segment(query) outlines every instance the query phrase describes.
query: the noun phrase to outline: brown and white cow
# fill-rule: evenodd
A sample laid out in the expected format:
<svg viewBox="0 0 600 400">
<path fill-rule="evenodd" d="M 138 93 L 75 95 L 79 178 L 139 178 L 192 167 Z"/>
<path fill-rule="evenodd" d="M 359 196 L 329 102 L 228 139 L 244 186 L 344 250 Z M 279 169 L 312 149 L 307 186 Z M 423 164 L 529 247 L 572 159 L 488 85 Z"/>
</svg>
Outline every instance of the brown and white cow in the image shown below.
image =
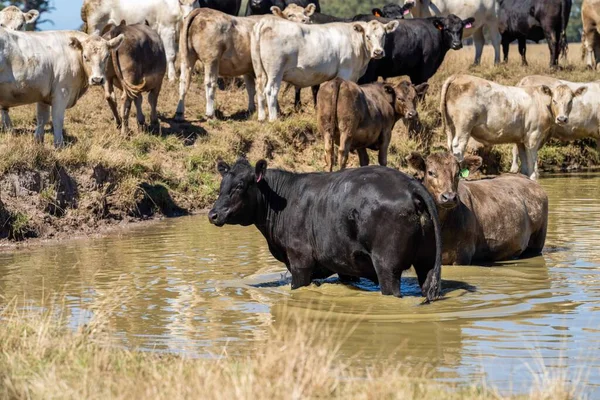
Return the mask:
<svg viewBox="0 0 600 400">
<path fill-rule="evenodd" d="M 442 263 L 447 264 L 468 265 L 474 263 L 486 263 L 512 259 L 528 254 L 532 255 L 541 253 L 544 246 L 548 220 L 548 196 L 538 183 L 518 174 L 505 174 L 494 178 L 469 181 L 460 179 L 461 170 L 468 170 L 471 174 L 481 166 L 481 157 L 467 155 L 461 163 L 449 152 L 431 154 L 426 160 L 419 153 L 413 153 L 406 159 L 417 172 L 417 177 L 421 180 L 436 202 L 442 228 Z"/>
<path fill-rule="evenodd" d="M 38 18 L 40 13 L 36 10 L 31 10 L 25 13 L 15 6 L 8 6 L 0 11 L 0 27 L 10 30 L 16 30 L 18 31 L 25 30 L 26 24 L 33 24 Z M 9 115 L 8 108 L 2 108 L 0 111 L 2 119 L 2 129 L 7 131 L 12 129 L 12 123 Z"/>
<path fill-rule="evenodd" d="M 153 128 L 158 126 L 157 104 L 167 66 L 164 46 L 158 34 L 148 26 L 144 24 L 127 25 L 123 20 L 119 26 L 108 26 L 108 31 L 102 36 L 107 40 L 111 40 L 122 35 L 124 39 L 122 45 L 117 49 L 111 51 L 111 60 L 108 64 L 105 85 L 105 96 L 113 113 L 118 128 L 121 128 L 124 135 L 129 132 L 128 120 L 132 102 L 135 103 L 138 126 L 145 127 L 145 119 L 142 108 L 143 93 L 148 93 L 148 99 L 151 109 L 150 121 Z M 122 90 L 122 102 L 121 113 L 117 111 L 116 97 L 114 91 L 114 85 Z"/>
<path fill-rule="evenodd" d="M 37 125 L 35 133 L 37 141 L 43 141 L 44 126 L 48 122 L 51 110 L 54 133 L 54 144 L 60 147 L 63 143 L 63 127 L 65 110 L 74 106 L 90 85 L 103 85 L 105 80 L 105 68 L 110 55 L 110 50 L 118 48 L 123 40 L 122 36 L 108 41 L 98 36 L 89 36 L 83 32 L 70 31 L 19 32 L 0 28 L 0 54 L 6 54 L 0 60 L 0 107 L 7 108 L 28 104 L 37 103 Z"/>
<path fill-rule="evenodd" d="M 278 119 L 278 106 L 277 99 L 282 80 L 300 88 L 318 85 L 336 77 L 356 82 L 365 72 L 371 58 L 379 59 L 385 55 L 384 47 L 386 34 L 394 31 L 398 25 L 398 21 L 393 21 L 383 24 L 377 21 L 312 25 L 299 24 L 282 19 L 264 19 L 255 25 L 251 42 L 252 60 L 257 79 L 258 107 L 258 118 L 261 122 L 266 118 L 265 109 L 265 99 L 268 103 L 270 121 Z"/>
<path fill-rule="evenodd" d="M 589 68 L 596 69 L 600 60 L 600 0 L 583 0 L 581 7 L 581 13 L 583 29 L 582 36 L 582 40 L 586 58 L 586 63 Z"/>
<path fill-rule="evenodd" d="M 203 8 L 195 10 L 185 19 L 180 38 L 181 73 L 180 82 L 180 95 L 176 113 L 176 119 L 183 119 L 185 111 L 185 98 L 190 85 L 193 68 L 198 60 L 204 64 L 204 80 L 206 95 L 206 117 L 213 117 L 215 113 L 214 103 L 218 77 L 232 77 L 243 76 L 248 94 L 248 112 L 252 114 L 255 110 L 255 81 L 251 55 L 251 38 L 253 28 L 257 22 L 264 18 L 275 18 L 266 16 L 234 17 L 212 9 Z"/>
<path fill-rule="evenodd" d="M 362 85 L 336 78 L 321 86 L 317 103 L 317 122 L 319 130 L 325 140 L 325 160 L 329 171 L 333 171 L 334 161 L 334 142 L 339 143 L 338 162 L 341 170 L 345 168 L 350 151 L 357 150 L 361 167 L 370 164 L 367 149 L 379 150 L 378 163 L 383 166 L 387 166 L 387 153 L 395 123 L 401 118 L 413 120 L 419 117 L 416 107 L 418 99 L 425 95 L 428 88 L 427 82 L 416 87 L 405 80 L 395 85 L 378 83 Z"/>
<path fill-rule="evenodd" d="M 467 75 L 454 75 L 447 79 L 443 86 L 440 105 L 444 130 L 448 139 L 448 148 L 462 161 L 470 137 L 487 146 L 498 144 L 515 143 L 523 160 L 521 172 L 533 179 L 538 178 L 537 155 L 538 151 L 548 138 L 555 124 L 562 124 L 568 120 L 574 98 L 583 94 L 583 90 L 572 91 L 567 85 L 561 85 L 551 89 L 545 85 L 534 87 L 515 87 L 502 85 L 476 77 Z"/>
</svg>

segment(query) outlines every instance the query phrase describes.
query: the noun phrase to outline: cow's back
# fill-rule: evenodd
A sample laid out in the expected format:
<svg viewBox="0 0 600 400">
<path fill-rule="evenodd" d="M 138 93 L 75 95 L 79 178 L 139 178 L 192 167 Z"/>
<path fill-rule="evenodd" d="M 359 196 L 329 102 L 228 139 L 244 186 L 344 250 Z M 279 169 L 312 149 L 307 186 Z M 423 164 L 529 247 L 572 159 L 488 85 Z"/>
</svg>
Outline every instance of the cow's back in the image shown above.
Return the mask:
<svg viewBox="0 0 600 400">
<path fill-rule="evenodd" d="M 458 194 L 461 202 L 464 206 L 463 211 L 467 226 L 463 231 L 477 232 L 476 243 L 476 252 L 473 261 L 482 260 L 496 260 L 507 259 L 519 256 L 528 248 L 532 238 L 536 239 L 538 234 L 545 234 L 547 224 L 548 204 L 548 197 L 542 187 L 536 182 L 520 174 L 506 174 L 495 178 L 472 181 L 460 181 L 458 188 Z M 444 230 L 452 231 L 452 227 L 444 225 Z"/>
<path fill-rule="evenodd" d="M 39 102 L 50 104 L 52 95 L 57 89 L 68 95 L 68 107 L 72 106 L 87 88 L 87 81 L 81 63 L 81 53 L 70 46 L 70 38 L 74 37 L 82 41 L 88 36 L 84 33 L 75 31 L 10 32 L 0 28 L 0 51 L 2 55 L 0 73 L 0 103 L 4 106 L 14 106 Z"/>
</svg>

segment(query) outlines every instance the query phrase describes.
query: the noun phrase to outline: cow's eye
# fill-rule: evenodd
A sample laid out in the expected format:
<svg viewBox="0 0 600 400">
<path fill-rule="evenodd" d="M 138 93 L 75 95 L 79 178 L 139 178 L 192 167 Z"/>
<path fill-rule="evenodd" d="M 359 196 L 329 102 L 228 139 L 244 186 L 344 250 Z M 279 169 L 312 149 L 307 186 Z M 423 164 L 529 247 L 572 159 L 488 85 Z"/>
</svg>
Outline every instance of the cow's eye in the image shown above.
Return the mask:
<svg viewBox="0 0 600 400">
<path fill-rule="evenodd" d="M 243 182 L 239 182 L 236 187 L 237 190 L 242 190 L 244 188 L 244 184 Z"/>
<path fill-rule="evenodd" d="M 430 177 L 434 177 L 436 176 L 435 172 L 434 172 L 430 170 L 429 169 L 428 174 Z"/>
<path fill-rule="evenodd" d="M 83 56 L 84 60 L 85 61 L 87 61 L 85 62 L 89 61 L 89 59 L 86 55 Z"/>
</svg>

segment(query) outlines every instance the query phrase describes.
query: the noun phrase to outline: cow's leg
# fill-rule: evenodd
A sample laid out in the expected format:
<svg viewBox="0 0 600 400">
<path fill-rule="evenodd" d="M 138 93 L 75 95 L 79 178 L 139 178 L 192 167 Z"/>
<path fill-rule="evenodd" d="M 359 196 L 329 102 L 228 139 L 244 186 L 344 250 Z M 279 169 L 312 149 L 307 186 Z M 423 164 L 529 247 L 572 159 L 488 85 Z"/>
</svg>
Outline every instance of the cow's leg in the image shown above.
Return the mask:
<svg viewBox="0 0 600 400">
<path fill-rule="evenodd" d="M 590 60 L 593 53 L 593 66 L 591 60 L 589 64 L 591 68 L 596 69 L 600 61 L 600 34 L 595 30 L 592 35 L 592 41 L 588 43 L 588 47 L 589 47 L 588 51 L 590 52 Z"/>
<path fill-rule="evenodd" d="M 501 34 L 500 34 L 497 22 L 488 24 L 489 33 L 491 42 L 494 49 L 494 64 L 499 64 L 500 60 Z M 483 32 L 483 27 L 481 31 Z"/>
<path fill-rule="evenodd" d="M 12 130 L 13 128 L 12 122 L 10 118 L 9 111 L 9 109 L 7 108 L 2 107 L 0 111 L 1 112 L 2 124 L 2 129 L 7 132 Z"/>
<path fill-rule="evenodd" d="M 315 109 L 317 106 L 317 100 L 318 94 L 320 87 L 320 85 L 316 85 L 311 87 L 313 98 L 313 102 Z"/>
<path fill-rule="evenodd" d="M 120 129 L 122 122 L 118 112 L 118 109 L 116 99 L 116 94 L 115 96 L 113 81 L 107 78 L 104 85 L 105 95 L 106 102 L 107 101 L 115 119 L 117 125 L 117 129 Z"/>
<path fill-rule="evenodd" d="M 298 112 L 300 111 L 302 106 L 301 101 L 301 88 L 297 87 L 295 87 L 295 92 L 294 107 L 296 112 Z"/>
<path fill-rule="evenodd" d="M 484 35 L 483 32 L 483 28 L 479 29 L 473 33 L 473 39 L 475 47 L 475 56 L 474 65 L 479 65 L 481 58 L 485 41 Z"/>
<path fill-rule="evenodd" d="M 379 151 L 378 156 L 378 160 L 380 165 L 383 166 L 387 166 L 387 159 L 388 149 L 391 139 L 392 134 L 392 130 L 390 129 L 389 131 L 385 131 L 381 133 L 382 135 L 382 142 L 381 142 Z"/>
<path fill-rule="evenodd" d="M 518 47 L 519 53 L 521 56 L 522 62 L 522 66 L 528 66 L 528 63 L 526 57 L 526 37 L 523 36 L 518 38 Z"/>
<path fill-rule="evenodd" d="M 163 43 L 165 51 L 167 62 L 167 72 L 168 80 L 172 82 L 175 80 L 176 74 L 175 64 L 177 44 L 177 36 L 175 26 L 171 27 L 165 27 L 159 28 L 159 34 Z"/>
<path fill-rule="evenodd" d="M 159 122 L 157 110 L 158 99 L 161 91 L 161 85 L 149 92 L 148 97 L 148 101 L 151 109 L 150 118 L 150 123 L 152 128 L 159 128 Z"/>
<path fill-rule="evenodd" d="M 66 109 L 66 102 L 61 98 L 57 98 L 53 100 L 51 112 L 52 116 L 52 121 L 54 133 L 54 145 L 58 148 L 63 146 L 63 132 L 64 120 Z"/>
<path fill-rule="evenodd" d="M 300 254 L 288 254 L 289 260 L 289 264 L 288 268 L 291 273 L 292 277 L 291 288 L 293 290 L 301 287 L 310 285 L 312 280 L 311 278 L 313 270 L 313 265 L 312 261 L 306 259 L 306 257 Z"/>
<path fill-rule="evenodd" d="M 145 125 L 145 117 L 143 113 L 142 105 L 143 101 L 143 97 L 141 93 L 133 100 L 133 101 L 136 108 L 136 118 L 137 120 L 138 128 L 143 129 Z"/>
<path fill-rule="evenodd" d="M 243 77 L 247 92 L 248 96 L 248 114 L 252 114 L 256 111 L 255 102 L 256 91 L 255 80 L 254 76 L 251 74 L 247 74 L 243 76 Z"/>
<path fill-rule="evenodd" d="M 278 96 L 281 85 L 282 77 L 283 74 L 282 71 L 275 75 L 273 79 L 269 79 L 266 85 L 265 90 L 269 111 L 269 120 L 274 121 L 278 119 L 279 115 L 279 110 L 277 99 L 278 101 Z"/>
<path fill-rule="evenodd" d="M 44 139 L 44 133 L 45 125 L 48 123 L 50 115 L 50 106 L 46 104 L 42 103 L 37 103 L 37 121 L 35 133 L 35 140 L 40 143 L 43 143 Z"/>
<path fill-rule="evenodd" d="M 508 63 L 508 59 L 510 46 L 510 39 L 508 34 L 504 34 L 506 35 L 502 35 L 502 41 L 503 59 L 504 63 Z"/>
<path fill-rule="evenodd" d="M 512 162 L 511 166 L 510 173 L 518 173 L 519 171 L 518 155 L 519 153 L 517 144 L 515 144 L 512 149 Z"/>
<path fill-rule="evenodd" d="M 545 32 L 545 34 L 549 49 L 550 53 L 550 61 L 549 65 L 551 69 L 558 65 L 558 59 L 560 51 L 560 47 L 559 36 L 556 32 L 552 31 L 550 32 Z"/>
<path fill-rule="evenodd" d="M 205 64 L 205 72 L 204 80 L 206 95 L 206 116 L 210 118 L 214 117 L 215 113 L 214 100 L 215 102 L 215 91 L 217 86 L 218 74 L 219 69 L 218 60 L 214 62 Z"/>
<path fill-rule="evenodd" d="M 333 172 L 333 167 L 335 162 L 334 155 L 333 132 L 325 132 L 324 137 L 325 159 L 326 167 L 329 172 Z M 332 128 L 335 129 L 335 127 Z"/>
<path fill-rule="evenodd" d="M 402 298 L 401 289 L 401 275 L 404 268 L 400 265 L 395 265 L 394 261 L 399 256 L 390 254 L 388 257 L 379 256 L 375 254 L 371 256 L 374 268 L 379 282 L 381 293 L 386 296 L 392 295 L 399 298 Z M 400 250 L 399 254 L 402 254 L 402 250 Z M 407 270 L 410 266 L 409 264 L 406 268 Z"/>
<path fill-rule="evenodd" d="M 179 89 L 179 99 L 175 116 L 175 119 L 179 121 L 183 121 L 185 112 L 185 99 L 191 83 L 192 73 L 197 60 L 196 53 L 192 51 L 187 51 L 187 58 L 182 57 L 181 63 L 181 67 Z"/>
<path fill-rule="evenodd" d="M 129 118 L 131 107 L 132 100 L 124 93 L 123 94 L 121 99 L 122 101 L 121 111 L 122 125 L 122 135 L 126 136 L 129 132 Z"/>
<path fill-rule="evenodd" d="M 528 164 L 527 162 L 528 176 L 533 180 L 537 180 L 539 176 L 538 165 L 537 166 L 538 149 L 537 147 L 533 147 L 535 148 L 528 149 L 528 160 L 527 158 Z"/>
<path fill-rule="evenodd" d="M 338 163 L 341 170 L 345 169 L 347 164 L 351 143 L 351 136 L 347 129 L 340 128 L 340 140 L 338 152 Z"/>
<path fill-rule="evenodd" d="M 370 161 L 369 160 L 369 156 L 366 148 L 361 148 L 357 150 L 357 151 L 359 158 L 359 162 L 361 167 L 366 166 L 368 166 Z"/>
</svg>

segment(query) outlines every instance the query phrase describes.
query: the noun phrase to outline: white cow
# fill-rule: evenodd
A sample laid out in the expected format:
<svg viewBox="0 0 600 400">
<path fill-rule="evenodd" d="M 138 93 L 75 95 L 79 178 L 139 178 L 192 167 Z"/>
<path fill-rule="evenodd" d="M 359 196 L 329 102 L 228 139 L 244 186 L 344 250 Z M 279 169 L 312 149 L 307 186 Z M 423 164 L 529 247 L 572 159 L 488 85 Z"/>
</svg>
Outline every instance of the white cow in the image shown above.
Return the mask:
<svg viewBox="0 0 600 400">
<path fill-rule="evenodd" d="M 102 85 L 105 80 L 105 69 L 111 50 L 119 47 L 123 40 L 123 35 L 109 41 L 97 36 L 89 36 L 83 32 L 71 31 L 20 32 L 0 28 L 0 107 L 4 108 L 37 103 L 37 124 L 35 136 L 38 141 L 43 141 L 44 127 L 48 121 L 51 108 L 54 133 L 54 143 L 57 147 L 63 144 L 63 126 L 65 110 L 74 106 L 78 100 L 86 91 L 89 85 Z"/>
<path fill-rule="evenodd" d="M 405 0 L 405 5 L 413 4 L 410 11 L 413 16 L 418 18 L 422 18 L 434 16 L 446 16 L 450 14 L 454 14 L 463 19 L 474 17 L 475 21 L 471 29 L 464 29 L 463 35 L 464 39 L 473 36 L 475 47 L 475 57 L 474 64 L 479 64 L 485 42 L 483 31 L 484 27 L 488 28 L 494 51 L 494 63 L 500 63 L 500 51 L 501 37 L 499 29 L 499 1 L 495 0 Z"/>
<path fill-rule="evenodd" d="M 168 80 L 173 81 L 176 75 L 175 63 L 180 26 L 184 18 L 195 8 L 199 7 L 199 0 L 84 0 L 80 15 L 85 25 L 84 30 L 90 34 L 100 35 L 111 20 L 118 24 L 124 19 L 128 25 L 147 22 L 159 35 L 164 44 L 168 67 Z"/>
<path fill-rule="evenodd" d="M 585 83 L 580 83 L 561 80 L 546 76 L 534 75 L 523 78 L 516 86 L 527 87 L 545 85 L 551 88 L 555 88 L 561 85 L 567 85 L 573 92 L 581 91 L 585 92 L 573 100 L 572 106 L 568 118 L 564 120 L 559 124 L 555 125 L 552 131 L 551 136 L 562 141 L 569 141 L 591 137 L 595 139 L 600 146 L 600 81 Z M 513 148 L 513 160 L 511 172 L 515 172 L 519 170 L 518 161 L 518 148 Z"/>
<path fill-rule="evenodd" d="M 467 75 L 454 75 L 447 79 L 442 88 L 440 109 L 442 117 L 443 127 L 448 139 L 448 147 L 460 161 L 462 161 L 470 136 L 485 145 L 515 143 L 518 147 L 519 155 L 524 161 L 520 171 L 534 180 L 538 178 L 537 157 L 538 150 L 545 142 L 556 124 L 561 124 L 568 120 L 574 98 L 583 95 L 587 89 L 579 88 L 573 92 L 567 85 L 560 85 L 552 89 L 544 85 L 532 87 L 515 87 L 502 85 L 476 77 Z"/>
<path fill-rule="evenodd" d="M 36 10 L 31 10 L 26 13 L 23 12 L 18 8 L 14 6 L 10 6 L 0 10 L 0 27 L 10 30 L 24 30 L 27 24 L 33 24 L 38 18 L 40 13 Z M 7 108 L 2 108 L 0 112 L 2 120 L 2 130 L 12 130 L 12 123 L 10 119 L 9 113 Z"/>
<path fill-rule="evenodd" d="M 377 21 L 345 23 L 333 23 L 321 25 L 304 25 L 282 19 L 263 19 L 254 26 L 251 44 L 252 60 L 257 82 L 258 120 L 265 120 L 265 95 L 269 108 L 269 119 L 272 121 L 278 118 L 277 97 L 283 80 L 299 88 L 315 86 L 337 77 L 356 82 L 365 72 L 371 58 L 379 59 L 385 56 L 384 46 L 386 34 L 394 31 L 399 25 L 398 21 L 393 21 L 383 24 Z"/>
</svg>

